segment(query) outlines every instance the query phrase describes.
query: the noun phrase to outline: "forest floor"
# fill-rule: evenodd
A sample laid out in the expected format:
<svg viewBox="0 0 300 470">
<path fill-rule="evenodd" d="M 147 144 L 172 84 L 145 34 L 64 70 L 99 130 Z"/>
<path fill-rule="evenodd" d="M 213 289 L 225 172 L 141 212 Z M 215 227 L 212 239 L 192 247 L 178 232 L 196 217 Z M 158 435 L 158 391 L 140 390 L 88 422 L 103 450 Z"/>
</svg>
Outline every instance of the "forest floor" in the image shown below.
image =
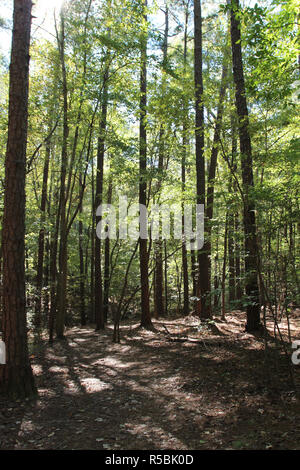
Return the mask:
<svg viewBox="0 0 300 470">
<path fill-rule="evenodd" d="M 121 327 L 121 344 L 112 343 L 112 330 L 108 327 L 105 332 L 97 333 L 90 327 L 67 329 L 66 341 L 55 342 L 51 348 L 45 340 L 33 353 L 31 359 L 39 391 L 38 399 L 34 401 L 8 403 L 0 398 L 0 449 L 79 449 L 144 450 L 172 449 L 181 450 L 212 449 L 300 449 L 300 404 L 289 378 L 287 359 L 272 340 L 272 330 L 270 322 L 269 353 L 265 354 L 263 337 L 250 335 L 244 331 L 245 315 L 240 312 L 230 312 L 226 322 L 216 321 L 212 328 L 198 328 L 199 321 L 194 317 L 154 321 L 156 332 L 150 332 L 139 328 L 138 321 L 131 321 Z M 291 326 L 292 339 L 300 339 L 300 311 L 293 315 Z M 294 366 L 294 375 L 299 388 L 300 366 Z M 286 325 L 281 323 L 283 334 L 287 333 Z"/>
</svg>

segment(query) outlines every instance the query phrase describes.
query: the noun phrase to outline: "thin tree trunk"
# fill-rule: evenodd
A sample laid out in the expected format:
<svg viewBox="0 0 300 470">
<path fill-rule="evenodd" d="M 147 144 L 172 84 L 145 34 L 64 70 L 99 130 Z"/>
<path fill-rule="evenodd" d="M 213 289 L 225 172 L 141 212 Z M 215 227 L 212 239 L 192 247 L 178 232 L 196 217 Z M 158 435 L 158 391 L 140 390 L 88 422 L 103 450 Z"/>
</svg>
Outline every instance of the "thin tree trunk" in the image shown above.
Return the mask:
<svg viewBox="0 0 300 470">
<path fill-rule="evenodd" d="M 168 314 L 168 266 L 167 262 L 168 258 L 167 253 L 167 242 L 168 241 L 164 240 L 164 255 L 165 259 L 164 272 L 164 278 L 165 296 L 165 315 L 167 318 Z"/>
<path fill-rule="evenodd" d="M 46 323 L 47 325 L 49 314 L 49 299 L 50 301 L 49 292 L 49 277 L 50 257 L 50 249 L 49 236 L 49 232 L 46 233 L 45 247 L 45 251 L 46 257 L 44 265 L 44 281 L 45 291 L 44 304 L 44 308 Z"/>
<path fill-rule="evenodd" d="M 81 199 L 79 211 L 80 217 L 78 228 L 79 242 L 79 253 L 80 275 L 80 310 L 81 326 L 86 326 L 85 298 L 85 282 L 84 263 L 83 240 L 83 221 L 82 223 L 83 204 L 82 199 Z M 82 185 L 82 178 L 80 174 L 79 184 L 80 188 L 79 189 L 79 197 L 81 197 Z"/>
<path fill-rule="evenodd" d="M 91 217 L 92 221 L 91 234 L 91 264 L 90 283 L 91 301 L 91 305 L 90 322 L 93 323 L 95 322 L 95 206 L 96 208 L 95 199 L 95 192 L 94 163 L 92 158 L 92 185 L 91 183 L 92 189 L 92 194 Z"/>
<path fill-rule="evenodd" d="M 96 191 L 95 202 L 96 204 L 95 209 L 101 205 L 103 201 L 103 176 L 104 166 L 105 144 L 107 120 L 108 98 L 108 84 L 109 70 L 107 65 L 104 76 L 102 103 L 99 134 L 98 140 L 97 157 L 96 182 Z M 101 240 L 96 235 L 95 242 L 95 266 L 94 270 L 95 280 L 95 289 L 94 293 L 95 297 L 95 309 L 96 331 L 106 328 L 105 327 L 103 305 L 103 289 L 102 280 L 101 257 Z M 101 222 L 101 216 L 96 216 L 96 226 Z"/>
<path fill-rule="evenodd" d="M 110 240 L 109 236 L 105 239 L 104 258 L 104 282 L 103 305 L 103 310 L 105 324 L 107 322 L 108 314 L 109 301 L 110 279 Z M 112 191 L 113 189 L 111 176 L 110 175 L 108 185 L 107 200 L 107 204 L 110 205 L 112 201 Z"/>
<path fill-rule="evenodd" d="M 66 179 L 68 164 L 68 137 L 69 133 L 68 116 L 68 111 L 67 80 L 65 62 L 65 39 L 64 16 L 61 12 L 61 27 L 60 36 L 57 37 L 60 56 L 63 88 L 63 135 L 61 161 L 60 190 L 59 210 L 60 214 L 60 234 L 59 257 L 59 271 L 57 289 L 56 336 L 60 339 L 64 339 L 64 333 L 66 309 L 67 266 L 67 232 L 66 209 Z"/>
<path fill-rule="evenodd" d="M 144 33 L 143 37 L 141 40 L 141 61 L 140 84 L 140 117 L 139 140 L 140 147 L 139 152 L 140 156 L 139 161 L 139 173 L 140 177 L 139 188 L 139 204 L 146 207 L 147 197 L 147 184 L 146 180 L 147 162 L 147 140 L 146 121 L 147 91 L 147 33 Z M 140 237 L 139 238 L 140 251 L 139 249 L 140 261 L 141 295 L 141 326 L 147 328 L 153 328 L 151 317 L 149 301 L 149 289 L 148 266 L 148 260 L 147 239 Z M 147 18 L 146 12 L 147 4 L 147 0 L 144 0 L 144 20 L 146 24 Z"/>
<path fill-rule="evenodd" d="M 229 304 L 236 300 L 235 289 L 236 284 L 235 273 L 235 266 L 234 243 L 233 235 L 234 219 L 234 214 L 230 213 L 228 215 L 228 243 L 227 241 L 228 249 L 228 268 L 229 266 L 228 275 L 229 298 L 228 296 Z"/>
<path fill-rule="evenodd" d="M 42 297 L 43 275 L 44 248 L 45 234 L 46 209 L 47 195 L 47 190 L 49 169 L 50 155 L 51 150 L 50 143 L 50 139 L 46 143 L 45 159 L 43 173 L 42 193 L 41 200 L 40 211 L 41 209 L 41 218 L 40 222 L 41 226 L 39 233 L 38 244 L 38 260 L 37 265 L 36 288 L 36 293 L 35 314 L 34 323 L 36 328 L 39 329 L 41 326 L 41 305 Z"/>
<path fill-rule="evenodd" d="M 57 307 L 57 290 L 56 286 L 57 282 L 57 264 L 58 242 L 59 226 L 60 216 L 59 203 L 58 205 L 58 210 L 56 216 L 54 233 L 51 235 L 50 250 L 50 302 L 49 323 L 48 327 L 49 331 L 49 343 L 51 344 L 53 343 L 54 329 L 56 317 Z M 56 202 L 54 201 L 54 207 Z M 57 197 L 58 200 L 58 194 Z"/>
<path fill-rule="evenodd" d="M 201 0 L 194 0 L 194 70 L 195 92 L 195 134 L 196 156 L 197 201 L 197 204 L 201 204 L 205 207 L 205 171 L 204 148 L 204 114 L 203 91 L 202 56 L 202 25 Z M 206 241 L 203 248 L 198 251 L 198 268 L 197 291 L 197 296 L 200 300 L 197 303 L 197 313 L 203 320 L 211 317 L 210 283 L 209 280 L 209 265 Z"/>
<path fill-rule="evenodd" d="M 227 250 L 228 230 L 228 213 L 227 211 L 225 224 L 224 241 L 223 259 L 222 276 L 222 301 L 221 314 L 222 320 L 225 320 L 226 302 L 226 270 L 227 254 Z"/>
<path fill-rule="evenodd" d="M 207 221 L 207 242 L 208 264 L 208 268 L 209 284 L 211 284 L 211 273 L 212 269 L 211 262 L 211 235 L 214 204 L 214 192 L 215 178 L 219 148 L 219 144 L 222 121 L 223 117 L 225 93 L 226 92 L 228 71 L 226 49 L 224 54 L 220 89 L 216 120 L 215 125 L 213 141 L 210 160 L 207 190 L 207 207 L 206 211 Z"/>
<path fill-rule="evenodd" d="M 163 280 L 162 241 L 160 237 L 154 244 L 155 256 L 154 288 L 154 306 L 155 304 L 154 313 L 156 318 L 164 314 L 163 287 Z M 165 131 L 164 124 L 160 124 L 159 143 L 159 160 L 158 162 L 159 178 L 157 191 L 158 195 L 158 200 L 160 199 L 161 185 L 161 179 L 164 166 L 165 154 Z M 163 68 L 162 85 L 162 95 L 164 94 L 163 90 L 165 89 L 165 69 L 167 62 L 168 45 L 169 23 L 169 17 L 168 0 L 165 5 L 165 25 L 163 45 L 162 49 L 163 53 L 163 60 L 162 64 Z"/>
<path fill-rule="evenodd" d="M 68 223 L 67 201 L 70 197 L 70 201 L 69 210 L 71 206 L 71 197 L 70 192 L 72 176 L 72 170 L 75 160 L 77 146 L 79 134 L 79 125 L 81 117 L 81 112 L 83 101 L 83 91 L 85 83 L 86 73 L 86 50 L 84 54 L 83 73 L 83 84 L 81 89 L 79 107 L 77 117 L 77 125 L 75 130 L 73 147 L 69 163 L 68 159 L 68 137 L 69 133 L 68 118 L 68 100 L 67 79 L 65 61 L 65 40 L 64 15 L 62 10 L 61 15 L 61 34 L 57 36 L 62 71 L 63 93 L 63 138 L 61 164 L 60 201 L 60 234 L 59 257 L 59 269 L 58 296 L 56 323 L 56 332 L 58 338 L 64 338 L 64 331 L 66 311 L 67 279 L 68 258 L 67 249 L 68 234 L 74 218 Z M 87 21 L 89 16 L 92 0 L 89 0 L 85 18 L 84 35 L 86 41 Z M 83 197 L 83 191 L 81 197 Z"/>
<path fill-rule="evenodd" d="M 238 213 L 236 213 L 234 219 L 235 235 L 236 233 L 235 240 L 235 249 L 234 247 L 235 258 L 234 265 L 235 263 L 235 268 L 236 290 L 236 299 L 237 301 L 241 301 L 243 294 L 241 279 L 241 270 L 240 249 L 240 243 L 238 239 L 239 230 L 240 230 L 239 218 Z M 241 307 L 240 302 L 237 306 Z"/>
<path fill-rule="evenodd" d="M 192 293 L 193 297 L 196 297 L 197 293 L 197 281 L 196 270 L 197 272 L 196 261 L 195 253 L 192 249 L 191 254 L 191 272 L 193 287 Z"/>
<path fill-rule="evenodd" d="M 184 209 L 185 205 L 184 203 L 186 183 L 186 161 L 188 141 L 187 133 L 188 131 L 188 125 L 187 121 L 188 115 L 188 104 L 185 90 L 183 90 L 184 95 L 183 100 L 183 116 L 182 139 L 182 155 L 181 170 L 182 188 L 181 186 L 182 194 L 182 231 L 183 235 L 182 244 L 182 262 L 183 284 L 183 315 L 186 316 L 189 314 L 189 288 L 188 269 L 187 252 L 185 236 L 185 228 Z M 185 18 L 184 41 L 184 79 L 186 73 L 187 51 L 187 44 L 188 22 L 189 14 L 188 3 L 185 7 Z"/>
</svg>

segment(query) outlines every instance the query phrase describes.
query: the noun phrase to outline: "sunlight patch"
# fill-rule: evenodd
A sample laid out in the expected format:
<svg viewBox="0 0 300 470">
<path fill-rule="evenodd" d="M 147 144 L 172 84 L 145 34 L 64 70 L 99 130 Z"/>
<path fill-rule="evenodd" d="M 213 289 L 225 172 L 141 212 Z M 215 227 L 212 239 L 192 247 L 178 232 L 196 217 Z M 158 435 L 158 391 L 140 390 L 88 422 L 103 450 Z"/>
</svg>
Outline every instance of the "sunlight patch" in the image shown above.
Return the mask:
<svg viewBox="0 0 300 470">
<path fill-rule="evenodd" d="M 88 378 L 81 380 L 81 383 L 84 388 L 85 388 L 87 393 L 92 393 L 102 391 L 111 388 L 111 386 L 105 382 L 97 378 Z"/>
</svg>

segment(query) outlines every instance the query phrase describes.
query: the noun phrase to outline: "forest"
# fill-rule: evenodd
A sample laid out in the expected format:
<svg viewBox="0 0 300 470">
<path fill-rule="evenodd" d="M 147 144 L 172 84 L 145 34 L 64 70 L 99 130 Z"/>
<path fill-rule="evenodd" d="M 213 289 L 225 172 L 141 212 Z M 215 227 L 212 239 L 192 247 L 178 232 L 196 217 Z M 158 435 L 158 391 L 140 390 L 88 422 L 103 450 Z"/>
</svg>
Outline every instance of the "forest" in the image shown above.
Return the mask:
<svg viewBox="0 0 300 470">
<path fill-rule="evenodd" d="M 299 246 L 300 224 L 299 192 L 300 120 L 300 0 L 71 0 L 1 0 L 0 19 L 0 450 L 96 450 L 110 452 L 162 450 L 190 451 L 213 450 L 300 450 L 300 339 Z"/>
</svg>

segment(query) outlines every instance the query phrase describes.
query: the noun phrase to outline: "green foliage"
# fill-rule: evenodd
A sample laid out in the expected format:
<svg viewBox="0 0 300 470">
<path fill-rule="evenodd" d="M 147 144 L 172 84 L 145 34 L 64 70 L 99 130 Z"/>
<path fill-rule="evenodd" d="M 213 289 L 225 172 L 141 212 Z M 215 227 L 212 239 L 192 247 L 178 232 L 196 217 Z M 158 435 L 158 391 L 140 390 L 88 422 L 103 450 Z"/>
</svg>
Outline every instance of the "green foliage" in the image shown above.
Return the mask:
<svg viewBox="0 0 300 470">
<path fill-rule="evenodd" d="M 77 1 L 69 2 L 65 15 L 66 43 L 65 57 L 68 94 L 68 194 L 67 209 L 69 223 L 77 209 L 81 187 L 85 181 L 82 212 L 78 212 L 70 227 L 68 249 L 69 306 L 78 310 L 79 268 L 78 229 L 82 221 L 85 271 L 86 303 L 91 304 L 92 249 L 91 238 L 93 227 L 95 176 L 101 107 L 103 100 L 103 83 L 108 69 L 108 115 L 105 139 L 104 198 L 106 202 L 109 180 L 113 182 L 113 203 L 118 205 L 118 194 L 126 195 L 130 204 L 137 202 L 139 175 L 139 113 L 140 45 L 148 34 L 147 145 L 148 154 L 146 179 L 149 189 L 149 210 L 155 201 L 160 186 L 160 203 L 195 203 L 194 100 L 192 10 L 189 19 L 186 64 L 183 59 L 184 10 L 181 3 L 170 2 L 170 25 L 167 60 L 163 61 L 161 48 L 163 35 L 162 18 L 157 7 L 150 8 L 145 22 L 143 2 L 137 1 Z M 294 231 L 291 240 L 296 244 L 295 230 L 300 216 L 298 202 L 300 141 L 299 130 L 299 106 L 295 97 L 295 83 L 299 78 L 297 40 L 299 36 L 296 20 L 298 13 L 296 0 L 274 1 L 267 5 L 258 3 L 239 12 L 242 23 L 242 42 L 253 151 L 255 187 L 250 196 L 255 201 L 261 245 L 263 274 L 268 275 L 275 270 L 279 259 L 288 258 L 287 279 L 292 293 L 297 281 L 292 265 L 300 258 L 294 246 L 290 249 L 289 230 Z M 28 162 L 34 154 L 27 176 L 26 242 L 28 269 L 28 293 L 35 282 L 38 234 L 41 227 L 45 228 L 47 241 L 53 242 L 57 215 L 63 129 L 61 64 L 57 44 L 54 38 L 33 40 L 31 54 L 28 145 Z M 213 275 L 220 283 L 212 292 L 212 298 L 221 294 L 220 281 L 223 260 L 224 232 L 226 212 L 235 215 L 239 226 L 233 235 L 235 252 L 240 256 L 241 268 L 240 281 L 244 280 L 243 263 L 244 259 L 243 240 L 240 154 L 232 155 L 232 121 L 235 114 L 233 82 L 229 72 L 215 186 L 214 218 L 211 222 Z M 207 171 L 212 147 L 224 53 L 231 71 L 227 8 L 221 5 L 219 14 L 208 15 L 203 21 L 204 57 L 205 155 Z M 111 275 L 110 297 L 118 300 L 128 264 L 135 245 L 129 241 L 111 241 Z M 167 244 L 167 253 L 179 249 L 167 261 L 170 310 L 175 310 L 182 300 L 182 261 L 179 242 L 171 239 Z M 8 68 L 0 62 L 0 193 L 3 194 L 4 164 L 7 124 Z M 48 182 L 46 220 L 42 224 L 40 206 L 47 137 L 50 133 L 51 154 Z M 138 255 L 132 262 L 125 298 L 130 299 L 139 284 Z M 186 186 L 182 192 L 181 163 L 185 151 Z M 158 169 L 159 153 L 163 144 L 165 158 L 163 170 Z M 155 258 L 153 249 L 150 254 L 150 269 L 152 277 Z M 183 148 L 183 123 L 186 124 L 186 149 Z M 133 296 L 133 306 L 138 309 L 138 299 Z M 46 259 L 48 264 L 50 251 L 48 245 Z M 232 161 L 234 169 L 229 169 L 228 161 Z M 1 197 L 0 210 L 2 215 L 3 202 Z M 249 300 L 243 298 L 243 307 Z M 228 271 L 226 267 L 226 284 L 228 280 Z M 189 270 L 191 261 L 188 253 Z"/>
</svg>

